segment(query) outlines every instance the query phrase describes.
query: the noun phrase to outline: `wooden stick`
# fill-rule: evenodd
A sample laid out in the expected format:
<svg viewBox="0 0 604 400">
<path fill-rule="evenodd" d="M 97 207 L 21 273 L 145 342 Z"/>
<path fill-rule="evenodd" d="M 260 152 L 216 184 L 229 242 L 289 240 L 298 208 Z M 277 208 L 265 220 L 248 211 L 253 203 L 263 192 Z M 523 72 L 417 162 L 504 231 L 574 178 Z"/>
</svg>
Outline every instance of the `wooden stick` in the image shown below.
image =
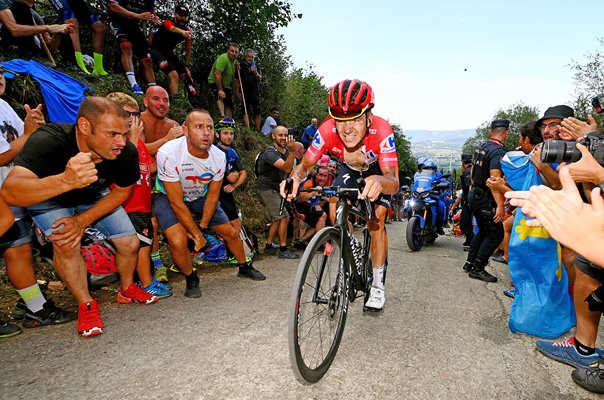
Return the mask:
<svg viewBox="0 0 604 400">
<path fill-rule="evenodd" d="M 44 35 L 40 32 L 37 36 L 41 43 L 41 45 L 51 65 L 51 66 L 56 68 L 57 66 L 51 53 L 44 39 Z M 33 17 L 33 13 L 32 15 L 32 19 L 34 26 L 37 26 L 35 19 Z"/>
<path fill-rule="evenodd" d="M 245 122 L 246 128 L 250 129 L 249 115 L 248 117 L 247 109 L 244 92 L 243 87 L 243 83 L 241 79 L 240 70 L 240 68 L 237 68 L 237 71 L 240 84 L 240 88 L 242 96 L 243 106 L 244 104 Z"/>
</svg>

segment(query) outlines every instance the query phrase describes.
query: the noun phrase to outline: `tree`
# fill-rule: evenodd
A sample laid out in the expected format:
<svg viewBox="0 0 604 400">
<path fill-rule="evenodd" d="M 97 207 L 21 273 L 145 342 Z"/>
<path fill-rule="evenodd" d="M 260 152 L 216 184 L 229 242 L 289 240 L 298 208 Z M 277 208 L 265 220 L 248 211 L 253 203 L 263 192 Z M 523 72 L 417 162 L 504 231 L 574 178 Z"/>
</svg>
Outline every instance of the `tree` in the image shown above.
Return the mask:
<svg viewBox="0 0 604 400">
<path fill-rule="evenodd" d="M 539 119 L 539 108 L 528 106 L 519 101 L 508 108 L 504 110 L 501 109 L 488 121 L 483 122 L 476 130 L 475 136 L 468 138 L 463 146 L 463 153 L 473 154 L 478 147 L 489 138 L 490 125 L 492 120 L 501 118 L 510 120 L 510 133 L 504 142 L 504 147 L 511 151 L 519 145 L 519 136 L 520 126 L 528 122 Z"/>
<path fill-rule="evenodd" d="M 294 68 L 287 76 L 285 82 L 285 89 L 279 100 L 279 107 L 281 112 L 282 122 L 285 126 L 294 129 L 297 134 L 301 134 L 302 132 L 310 122 L 311 118 L 316 118 L 320 123 L 327 115 L 327 106 L 328 88 L 321 83 L 322 78 L 312 71 L 312 67 L 306 71 L 300 68 Z"/>
<path fill-rule="evenodd" d="M 575 98 L 572 106 L 575 110 L 575 114 L 579 118 L 585 119 L 588 114 L 593 114 L 593 109 L 591 103 L 591 99 L 598 94 L 604 93 L 604 37 L 597 40 L 602 48 L 596 50 L 585 54 L 586 60 L 582 63 L 572 60 L 569 66 L 574 71 L 575 93 Z"/>
<path fill-rule="evenodd" d="M 394 134 L 398 160 L 399 162 L 399 179 L 402 182 L 403 177 L 413 177 L 414 174 L 417 168 L 417 160 L 412 156 L 411 149 L 411 144 L 404 134 L 402 128 L 397 123 L 391 123 Z"/>
</svg>

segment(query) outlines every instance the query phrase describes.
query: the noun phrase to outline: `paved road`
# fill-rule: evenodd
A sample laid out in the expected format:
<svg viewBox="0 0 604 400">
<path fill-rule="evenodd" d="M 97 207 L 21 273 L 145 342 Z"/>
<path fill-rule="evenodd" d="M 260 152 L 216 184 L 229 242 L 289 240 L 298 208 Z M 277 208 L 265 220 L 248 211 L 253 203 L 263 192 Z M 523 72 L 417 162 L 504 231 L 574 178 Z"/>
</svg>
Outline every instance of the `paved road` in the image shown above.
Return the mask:
<svg viewBox="0 0 604 400">
<path fill-rule="evenodd" d="M 382 315 L 364 314 L 358 301 L 351 306 L 342 344 L 331 370 L 317 385 L 305 386 L 296 382 L 289 365 L 287 339 L 288 306 L 292 282 L 297 266 L 295 261 L 266 258 L 255 265 L 269 277 L 264 283 L 236 278 L 236 269 L 210 267 L 202 273 L 203 298 L 184 299 L 182 281 L 175 284 L 176 295 L 151 306 L 120 305 L 112 300 L 100 305 L 107 327 L 105 335 L 87 340 L 77 337 L 74 324 L 27 331 L 20 335 L 0 342 L 0 399 L 13 399 L 370 399 L 588 399 L 597 397 L 575 385 L 570 378 L 572 368 L 549 360 L 534 350 L 534 338 L 510 333 L 506 325 L 512 301 L 501 294 L 509 283 L 505 266 L 495 263 L 494 271 L 501 281 L 495 285 L 469 279 L 461 270 L 464 259 L 460 238 L 444 237 L 418 253 L 409 252 L 404 241 L 404 222 L 389 226 L 391 243 L 387 306 Z"/>
</svg>

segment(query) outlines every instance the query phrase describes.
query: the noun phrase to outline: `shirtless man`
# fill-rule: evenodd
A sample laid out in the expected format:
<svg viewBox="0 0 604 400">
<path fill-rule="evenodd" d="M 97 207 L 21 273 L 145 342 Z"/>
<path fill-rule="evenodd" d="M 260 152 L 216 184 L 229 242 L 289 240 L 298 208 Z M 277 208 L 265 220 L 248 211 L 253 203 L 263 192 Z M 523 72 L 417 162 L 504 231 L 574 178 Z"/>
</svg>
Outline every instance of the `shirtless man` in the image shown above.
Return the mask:
<svg viewBox="0 0 604 400">
<path fill-rule="evenodd" d="M 170 102 L 168 93 L 162 86 L 152 86 L 147 89 L 143 102 L 146 109 L 140 116 L 144 129 L 141 135 L 142 140 L 146 143 L 147 149 L 150 155 L 155 158 L 158 149 L 164 144 L 171 140 L 183 136 L 183 131 L 182 126 L 175 121 L 167 117 L 170 109 Z M 167 269 L 162 263 L 159 251 L 158 229 L 157 220 L 153 212 L 152 222 L 153 228 L 153 241 L 151 251 L 151 257 L 155 271 L 155 278 L 161 282 L 167 282 Z M 154 183 L 155 180 L 155 174 L 151 178 Z"/>
</svg>

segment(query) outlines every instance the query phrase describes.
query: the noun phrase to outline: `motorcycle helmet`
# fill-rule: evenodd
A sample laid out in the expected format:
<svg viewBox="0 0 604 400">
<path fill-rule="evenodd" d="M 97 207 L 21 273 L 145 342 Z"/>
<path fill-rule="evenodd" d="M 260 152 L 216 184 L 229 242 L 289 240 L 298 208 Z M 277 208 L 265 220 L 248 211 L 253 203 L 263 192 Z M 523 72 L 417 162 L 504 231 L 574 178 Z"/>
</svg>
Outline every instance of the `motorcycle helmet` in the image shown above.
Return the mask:
<svg viewBox="0 0 604 400">
<path fill-rule="evenodd" d="M 428 169 L 437 170 L 438 168 L 438 167 L 435 161 L 430 159 L 429 159 L 425 161 L 423 165 L 423 169 Z"/>
<path fill-rule="evenodd" d="M 422 168 L 423 167 L 426 160 L 428 160 L 428 158 L 424 156 L 417 158 L 417 165 L 418 169 Z"/>
</svg>

